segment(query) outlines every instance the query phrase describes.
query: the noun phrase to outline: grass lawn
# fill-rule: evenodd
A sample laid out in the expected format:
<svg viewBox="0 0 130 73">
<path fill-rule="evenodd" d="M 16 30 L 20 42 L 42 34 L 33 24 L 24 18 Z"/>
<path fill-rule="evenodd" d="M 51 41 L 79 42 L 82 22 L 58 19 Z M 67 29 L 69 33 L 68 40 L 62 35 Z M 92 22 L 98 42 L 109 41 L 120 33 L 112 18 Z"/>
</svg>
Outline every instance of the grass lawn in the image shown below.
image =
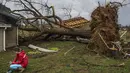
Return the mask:
<svg viewBox="0 0 130 73">
<path fill-rule="evenodd" d="M 28 54 L 29 60 L 29 64 L 24 73 L 130 73 L 130 59 L 126 59 L 122 60 L 116 59 L 105 57 L 100 56 L 93 53 L 87 50 L 87 46 L 88 45 L 75 42 L 63 41 L 51 41 L 47 42 L 42 42 L 35 44 L 41 47 L 47 48 L 51 48 L 55 47 L 60 49 L 59 50 L 57 53 L 43 53 L 43 55 L 42 56 L 36 55 L 30 55 Z M 12 60 L 15 56 L 15 54 L 13 50 L 9 50 L 8 48 L 8 51 L 0 53 L 0 73 L 6 73 L 7 69 L 8 71 L 9 64 L 8 62 Z M 30 48 L 24 47 L 22 45 L 22 47 L 27 53 L 35 50 L 28 49 Z M 118 65 L 122 63 L 125 63 L 125 66 L 123 67 L 116 67 L 110 65 Z M 63 54 L 72 48 L 73 46 L 74 48 L 65 55 Z M 16 73 L 18 72 L 13 72 Z"/>
</svg>

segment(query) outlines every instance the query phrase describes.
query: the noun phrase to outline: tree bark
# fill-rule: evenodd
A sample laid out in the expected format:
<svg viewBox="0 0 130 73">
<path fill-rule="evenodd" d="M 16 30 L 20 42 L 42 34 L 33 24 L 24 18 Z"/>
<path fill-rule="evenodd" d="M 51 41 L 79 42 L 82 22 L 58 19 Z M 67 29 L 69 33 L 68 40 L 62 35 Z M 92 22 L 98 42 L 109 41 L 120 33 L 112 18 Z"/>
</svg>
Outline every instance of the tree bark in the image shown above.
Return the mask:
<svg viewBox="0 0 130 73">
<path fill-rule="evenodd" d="M 91 31 L 89 30 L 76 29 L 72 29 L 58 28 L 52 28 L 48 29 L 50 28 L 45 28 L 41 30 L 41 31 L 36 29 L 30 28 L 19 28 L 20 30 L 29 31 L 38 31 L 44 34 L 53 34 L 64 35 L 77 36 L 88 38 L 92 37 L 91 36 Z"/>
</svg>

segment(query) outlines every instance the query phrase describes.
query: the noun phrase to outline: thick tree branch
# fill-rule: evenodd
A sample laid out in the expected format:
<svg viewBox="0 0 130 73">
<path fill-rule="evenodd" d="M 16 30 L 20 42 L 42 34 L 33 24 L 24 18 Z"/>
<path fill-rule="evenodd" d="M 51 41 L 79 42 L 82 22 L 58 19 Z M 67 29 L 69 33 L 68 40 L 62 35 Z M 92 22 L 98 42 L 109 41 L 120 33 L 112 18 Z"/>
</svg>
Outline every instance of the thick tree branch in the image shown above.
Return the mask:
<svg viewBox="0 0 130 73">
<path fill-rule="evenodd" d="M 56 24 L 67 29 L 72 29 L 68 27 L 67 27 L 64 25 L 63 25 L 62 21 L 59 17 L 55 16 L 56 18 L 60 20 L 60 23 L 57 23 L 51 20 L 50 20 L 46 17 L 39 17 L 29 18 L 25 19 L 28 20 L 39 19 L 45 19 L 43 20 L 48 21 L 54 24 Z"/>
</svg>

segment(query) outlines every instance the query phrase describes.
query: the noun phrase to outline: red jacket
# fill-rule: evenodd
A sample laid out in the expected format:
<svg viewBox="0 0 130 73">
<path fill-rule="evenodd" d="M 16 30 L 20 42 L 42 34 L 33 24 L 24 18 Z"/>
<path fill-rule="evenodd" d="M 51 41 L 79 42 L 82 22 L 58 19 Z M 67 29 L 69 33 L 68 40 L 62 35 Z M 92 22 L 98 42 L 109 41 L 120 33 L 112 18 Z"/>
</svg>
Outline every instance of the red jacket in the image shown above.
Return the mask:
<svg viewBox="0 0 130 73">
<path fill-rule="evenodd" d="M 25 69 L 28 64 L 28 58 L 23 49 L 21 52 L 16 54 L 16 57 L 12 63 L 13 64 L 21 64 L 22 68 L 23 66 Z"/>
</svg>

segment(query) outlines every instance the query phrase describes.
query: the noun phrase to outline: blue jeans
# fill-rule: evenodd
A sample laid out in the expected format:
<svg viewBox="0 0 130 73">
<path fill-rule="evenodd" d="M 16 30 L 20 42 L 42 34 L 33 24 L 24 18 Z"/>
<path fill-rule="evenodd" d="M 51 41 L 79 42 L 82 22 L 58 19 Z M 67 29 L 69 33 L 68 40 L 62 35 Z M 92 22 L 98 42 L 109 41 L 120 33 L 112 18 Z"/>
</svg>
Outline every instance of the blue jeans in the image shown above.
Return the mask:
<svg viewBox="0 0 130 73">
<path fill-rule="evenodd" d="M 12 73 L 13 70 L 18 70 L 16 69 L 21 68 L 23 67 L 19 64 L 13 64 L 9 66 L 11 67 L 10 68 L 8 72 L 8 73 Z"/>
<path fill-rule="evenodd" d="M 10 64 L 10 69 L 17 70 L 15 69 L 21 68 L 23 67 L 19 64 L 12 64 L 11 66 Z"/>
</svg>

